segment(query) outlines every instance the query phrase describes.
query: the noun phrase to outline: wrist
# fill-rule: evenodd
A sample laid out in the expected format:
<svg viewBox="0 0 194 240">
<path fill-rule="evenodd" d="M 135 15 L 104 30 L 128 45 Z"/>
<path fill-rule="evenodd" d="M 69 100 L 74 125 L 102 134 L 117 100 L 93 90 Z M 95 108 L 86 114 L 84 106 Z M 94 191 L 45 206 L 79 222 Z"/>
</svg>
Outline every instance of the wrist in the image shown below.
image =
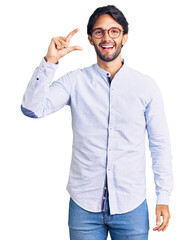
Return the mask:
<svg viewBox="0 0 194 240">
<path fill-rule="evenodd" d="M 44 58 L 46 62 L 51 62 L 49 63 L 57 64 L 58 63 L 58 59 L 45 56 Z"/>
</svg>

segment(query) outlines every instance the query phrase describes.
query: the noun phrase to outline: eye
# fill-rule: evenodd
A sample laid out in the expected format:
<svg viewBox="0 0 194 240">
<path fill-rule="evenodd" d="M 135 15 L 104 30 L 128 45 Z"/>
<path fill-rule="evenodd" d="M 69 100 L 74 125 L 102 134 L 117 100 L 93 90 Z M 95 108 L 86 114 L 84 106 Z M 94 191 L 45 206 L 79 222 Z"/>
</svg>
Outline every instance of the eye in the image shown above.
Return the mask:
<svg viewBox="0 0 194 240">
<path fill-rule="evenodd" d="M 95 31 L 96 34 L 101 34 L 103 32 L 100 30 Z"/>
<path fill-rule="evenodd" d="M 96 29 L 94 32 L 95 35 L 98 35 L 103 34 L 103 30 L 101 29 Z"/>
<path fill-rule="evenodd" d="M 111 33 L 116 34 L 120 33 L 119 32 L 119 30 L 117 29 L 111 29 Z"/>
</svg>

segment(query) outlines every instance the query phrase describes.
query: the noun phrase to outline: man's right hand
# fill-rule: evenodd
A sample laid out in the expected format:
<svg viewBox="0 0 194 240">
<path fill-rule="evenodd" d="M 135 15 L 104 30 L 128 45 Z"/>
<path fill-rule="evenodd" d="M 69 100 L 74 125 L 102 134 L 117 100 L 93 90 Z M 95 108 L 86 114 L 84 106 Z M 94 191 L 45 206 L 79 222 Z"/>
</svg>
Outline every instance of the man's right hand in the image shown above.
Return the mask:
<svg viewBox="0 0 194 240">
<path fill-rule="evenodd" d="M 56 37 L 51 39 L 51 42 L 48 48 L 48 51 L 45 58 L 46 58 L 46 61 L 48 62 L 55 63 L 53 64 L 57 63 L 60 58 L 64 57 L 64 56 L 72 51 L 77 50 L 83 50 L 82 47 L 75 45 L 77 46 L 69 46 L 70 41 L 73 35 L 74 36 L 79 30 L 77 27 L 76 29 L 69 33 L 67 37 L 66 38 L 61 36 L 60 37 Z"/>
</svg>

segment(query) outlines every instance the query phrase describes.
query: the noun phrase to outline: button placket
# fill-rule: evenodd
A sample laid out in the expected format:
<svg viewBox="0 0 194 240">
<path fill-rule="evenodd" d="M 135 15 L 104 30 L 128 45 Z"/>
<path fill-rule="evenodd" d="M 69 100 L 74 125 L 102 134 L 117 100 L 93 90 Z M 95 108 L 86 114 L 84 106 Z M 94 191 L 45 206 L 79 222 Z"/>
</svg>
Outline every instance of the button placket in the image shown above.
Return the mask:
<svg viewBox="0 0 194 240">
<path fill-rule="evenodd" d="M 113 104 L 114 100 L 113 102 L 114 98 L 114 94 L 112 94 L 112 88 L 110 85 L 110 92 L 109 90 L 110 98 L 110 104 L 109 119 L 109 152 L 113 151 L 112 150 L 112 146 L 111 143 L 112 139 L 113 135 L 112 137 L 113 130 L 112 121 L 112 117 L 114 114 L 114 106 Z"/>
<path fill-rule="evenodd" d="M 109 87 L 109 116 L 108 129 L 109 133 L 108 140 L 108 151 L 107 156 L 108 154 L 107 163 L 107 171 L 106 169 L 107 175 L 107 180 L 109 184 L 108 190 L 109 188 L 109 194 L 111 194 L 111 187 L 113 179 L 112 170 L 112 160 L 113 162 L 112 155 L 112 135 L 113 131 L 112 120 L 112 115 L 114 115 L 114 104 L 112 104 L 114 99 L 114 92 L 113 94 L 114 87 L 111 86 L 112 82 L 111 80 Z M 109 73 L 108 75 L 107 73 L 107 79 L 108 77 Z M 105 202 L 107 201 L 105 198 Z"/>
</svg>

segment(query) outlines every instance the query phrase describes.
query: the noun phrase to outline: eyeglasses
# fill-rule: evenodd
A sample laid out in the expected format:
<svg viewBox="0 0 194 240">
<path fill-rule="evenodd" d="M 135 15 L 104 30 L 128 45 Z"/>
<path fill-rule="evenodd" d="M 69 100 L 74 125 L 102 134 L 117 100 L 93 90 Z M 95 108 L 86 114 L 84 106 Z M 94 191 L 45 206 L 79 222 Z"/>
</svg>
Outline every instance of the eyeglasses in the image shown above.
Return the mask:
<svg viewBox="0 0 194 240">
<path fill-rule="evenodd" d="M 122 29 L 122 30 L 116 27 L 113 27 L 107 30 L 105 30 L 101 28 L 96 28 L 92 30 L 91 31 L 93 37 L 98 39 L 102 38 L 105 34 L 106 31 L 108 31 L 109 36 L 114 39 L 119 37 L 121 33 L 121 32 L 125 31 Z"/>
</svg>

